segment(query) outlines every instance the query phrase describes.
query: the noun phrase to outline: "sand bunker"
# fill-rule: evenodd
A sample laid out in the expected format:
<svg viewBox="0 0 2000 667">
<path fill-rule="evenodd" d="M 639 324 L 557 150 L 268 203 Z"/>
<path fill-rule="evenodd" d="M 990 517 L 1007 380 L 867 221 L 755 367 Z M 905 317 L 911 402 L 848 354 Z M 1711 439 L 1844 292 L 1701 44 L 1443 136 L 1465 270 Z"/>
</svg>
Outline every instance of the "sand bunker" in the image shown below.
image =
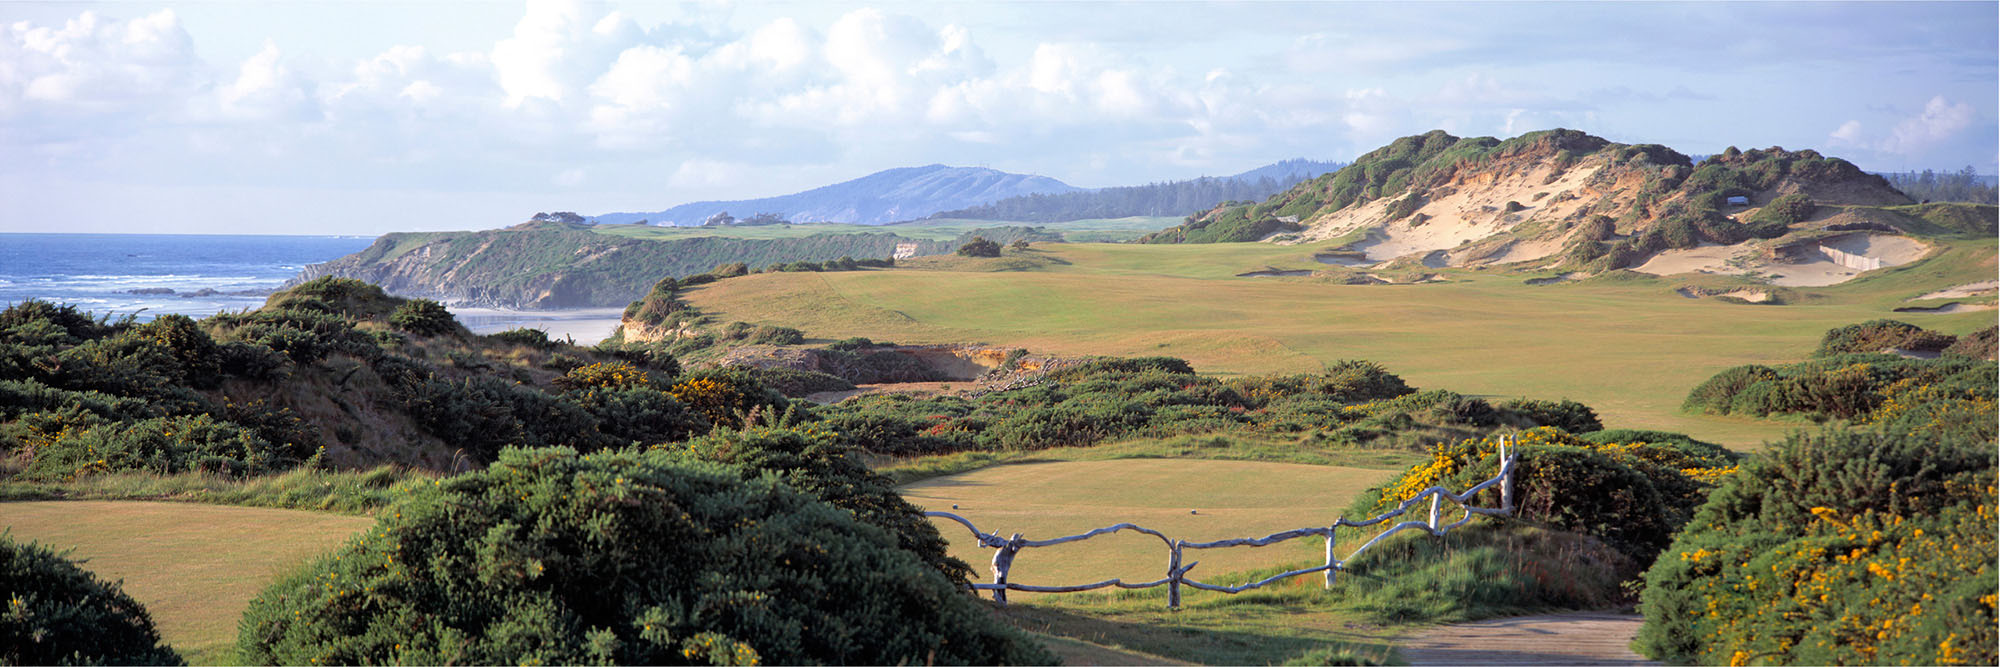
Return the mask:
<svg viewBox="0 0 2000 667">
<path fill-rule="evenodd" d="M 1921 259 L 1929 250 L 1929 246 L 1908 237 L 1884 234 L 1852 234 L 1823 240 L 1814 245 L 1798 249 L 1800 261 L 1770 264 L 1763 269 L 1772 274 L 1770 282 L 1777 285 L 1814 287 L 1837 284 L 1852 279 L 1865 271 L 1907 264 Z"/>
<path fill-rule="evenodd" d="M 2000 280 L 1985 281 L 1965 284 L 1933 292 L 1909 299 L 1911 301 L 1933 299 L 1942 299 L 1963 298 L 1988 295 L 2000 293 Z"/>
<path fill-rule="evenodd" d="M 1533 285 L 1545 285 L 1562 283 L 1580 280 L 1582 276 L 1578 273 L 1574 272 L 1568 272 L 1556 276 L 1548 277 L 1527 279 L 1524 284 Z"/>
<path fill-rule="evenodd" d="M 1745 273 L 1746 269 L 1733 265 L 1731 261 L 1752 251 L 1748 244 L 1724 245 L 1704 243 L 1695 248 L 1667 250 L 1657 253 L 1646 262 L 1631 270 L 1654 275 L 1669 275 L 1691 273 Z"/>
<path fill-rule="evenodd" d="M 1934 314 L 1946 314 L 1950 313 L 1988 311 L 2000 309 L 2000 305 L 1990 304 L 1979 304 L 1953 303 L 1935 307 L 1902 307 L 1894 309 L 1894 312 L 1903 313 Z"/>
<path fill-rule="evenodd" d="M 1265 270 L 1237 274 L 1238 277 L 1289 277 L 1310 276 L 1315 272 L 1308 270 Z"/>
<path fill-rule="evenodd" d="M 1771 301 L 1773 297 L 1772 293 L 1763 290 L 1741 289 L 1724 292 L 1716 292 L 1698 288 L 1683 287 L 1676 289 L 1676 293 L 1686 298 L 1697 299 L 1708 297 L 1721 298 L 1725 297 L 1737 299 L 1752 303 L 1763 303 Z"/>
<path fill-rule="evenodd" d="M 1342 255 L 1322 254 L 1313 256 L 1315 260 L 1321 263 L 1346 267 L 1359 267 L 1372 266 L 1378 262 L 1362 256 Z"/>
<path fill-rule="evenodd" d="M 1788 248 L 1789 261 L 1773 261 L 1761 258 L 1751 242 L 1732 245 L 1703 244 L 1695 248 L 1661 251 L 1633 270 L 1654 275 L 1694 273 L 1732 274 L 1765 273 L 1773 285 L 1796 287 L 1814 287 L 1832 285 L 1850 280 L 1867 271 L 1906 264 L 1922 259 L 1930 247 L 1923 243 L 1898 234 L 1848 234 Z"/>
</svg>

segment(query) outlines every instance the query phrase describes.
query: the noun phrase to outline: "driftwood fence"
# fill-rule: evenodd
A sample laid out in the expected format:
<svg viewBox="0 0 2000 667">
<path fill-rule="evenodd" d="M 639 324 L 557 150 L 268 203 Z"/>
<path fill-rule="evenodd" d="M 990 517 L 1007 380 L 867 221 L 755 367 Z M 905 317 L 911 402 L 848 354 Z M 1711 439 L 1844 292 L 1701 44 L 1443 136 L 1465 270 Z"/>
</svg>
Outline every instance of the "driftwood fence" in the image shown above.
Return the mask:
<svg viewBox="0 0 2000 667">
<path fill-rule="evenodd" d="M 1043 540 L 1026 540 L 1019 532 L 1005 539 L 997 533 L 983 533 L 968 519 L 948 512 L 924 512 L 925 516 L 956 521 L 971 531 L 983 547 L 997 549 L 991 561 L 992 583 L 972 583 L 973 589 L 991 591 L 995 601 L 1005 605 L 1008 590 L 1044 593 L 1071 593 L 1111 587 L 1138 589 L 1168 586 L 1168 607 L 1178 609 L 1181 602 L 1181 586 L 1232 594 L 1262 587 L 1286 578 L 1324 572 L 1324 586 L 1330 588 L 1345 564 L 1395 533 L 1411 529 L 1423 529 L 1438 537 L 1479 515 L 1506 516 L 1513 514 L 1512 485 L 1516 462 L 1503 438 L 1499 447 L 1500 470 L 1496 476 L 1456 494 L 1440 486 L 1427 487 L 1388 512 L 1366 520 L 1353 521 L 1340 517 L 1330 526 L 1298 528 L 1255 538 L 1228 539 L 1209 542 L 1192 542 L 1171 538 L 1159 531 L 1128 523 L 1120 523 L 1079 534 Z M 1008 579 L 1012 564 L 1023 548 L 1045 547 L 1081 541 L 1126 530 L 1147 534 L 1160 539 L 1169 550 L 1165 578 L 1144 582 L 1127 582 L 1117 578 L 1085 584 L 1061 586 L 1026 585 Z M 1226 586 L 1202 582 L 1185 576 L 1199 561 L 1183 563 L 1184 551 L 1245 546 L 1257 547 L 1309 536 L 1321 536 L 1325 544 L 1325 562 L 1318 566 L 1286 572 L 1239 586 Z M 1358 547 L 1345 560 L 1335 558 L 1336 530 L 1342 527 L 1360 528 L 1377 525 L 1404 514 L 1427 499 L 1429 503 L 1428 519 L 1397 522 Z M 1471 506 L 1472 496 L 1497 486 L 1502 500 L 1497 509 Z M 1440 523 L 1441 501 L 1449 500 L 1463 510 L 1464 516 L 1451 523 Z"/>
</svg>

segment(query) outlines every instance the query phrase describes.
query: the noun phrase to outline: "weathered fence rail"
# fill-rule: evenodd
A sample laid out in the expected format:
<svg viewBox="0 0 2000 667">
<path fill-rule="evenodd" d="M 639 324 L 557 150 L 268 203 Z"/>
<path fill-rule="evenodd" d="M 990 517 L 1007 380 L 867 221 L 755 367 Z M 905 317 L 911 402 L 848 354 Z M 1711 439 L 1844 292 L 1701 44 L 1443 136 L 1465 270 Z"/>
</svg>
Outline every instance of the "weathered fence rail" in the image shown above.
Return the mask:
<svg viewBox="0 0 2000 667">
<path fill-rule="evenodd" d="M 1129 523 L 1120 523 L 1079 534 L 1033 541 L 1018 533 L 1004 539 L 997 533 L 982 532 L 965 517 L 946 512 L 924 512 L 925 516 L 955 521 L 970 531 L 983 547 L 996 549 L 991 564 L 992 582 L 971 584 L 975 590 L 990 591 L 997 602 L 1005 604 L 1008 590 L 1043 593 L 1066 593 L 1108 588 L 1140 589 L 1167 586 L 1169 607 L 1177 609 L 1181 602 L 1181 586 L 1232 594 L 1258 588 L 1287 578 L 1324 572 L 1324 586 L 1331 588 L 1336 574 L 1349 562 L 1393 534 L 1406 530 L 1423 529 L 1438 537 L 1478 516 L 1511 516 L 1513 509 L 1512 484 L 1516 461 L 1503 438 L 1499 447 L 1500 470 L 1495 476 L 1456 494 L 1438 485 L 1426 488 L 1400 504 L 1397 508 L 1370 519 L 1356 521 L 1341 517 L 1328 526 L 1298 528 L 1255 538 L 1228 539 L 1209 542 L 1189 542 L 1169 537 L 1160 531 Z M 1054 546 L 1130 530 L 1159 538 L 1168 549 L 1167 568 L 1163 579 L 1131 583 L 1118 578 L 1076 585 L 1030 585 L 1011 581 L 1009 575 L 1014 561 L 1023 549 Z M 1238 586 L 1211 584 L 1186 577 L 1199 561 L 1183 563 L 1184 551 L 1248 546 L 1258 547 L 1310 536 L 1319 536 L 1325 541 L 1325 559 L 1322 565 L 1290 571 Z M 1351 552 L 1345 560 L 1336 557 L 1336 536 L 1339 528 L 1366 528 L 1399 517 L 1428 499 L 1428 519 L 1396 522 Z M 1501 499 L 1499 507 L 1476 507 L 1469 503 L 1473 496 L 1498 486 Z M 1441 502 L 1448 500 L 1457 505 L 1465 515 L 1450 523 L 1440 523 Z"/>
</svg>

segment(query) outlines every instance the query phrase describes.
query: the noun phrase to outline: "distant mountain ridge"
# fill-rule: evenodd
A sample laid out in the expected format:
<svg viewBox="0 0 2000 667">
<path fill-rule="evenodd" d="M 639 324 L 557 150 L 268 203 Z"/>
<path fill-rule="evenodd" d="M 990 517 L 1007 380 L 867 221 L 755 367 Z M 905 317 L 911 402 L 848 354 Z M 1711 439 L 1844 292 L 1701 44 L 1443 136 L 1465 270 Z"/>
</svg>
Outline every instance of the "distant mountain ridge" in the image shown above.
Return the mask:
<svg viewBox="0 0 2000 667">
<path fill-rule="evenodd" d="M 1134 186 L 1112 187 L 1057 194 L 1036 194 L 999 200 L 986 204 L 932 214 L 930 218 L 957 218 L 981 220 L 1051 223 L 1085 219 L 1142 216 L 1181 217 L 1204 211 L 1224 202 L 1260 200 L 1288 189 L 1301 182 L 1339 169 L 1346 164 L 1297 158 L 1266 165 L 1227 177 L 1207 177 Z"/>
<path fill-rule="evenodd" d="M 787 195 L 759 199 L 692 202 L 656 212 L 620 212 L 588 217 L 595 224 L 699 225 L 712 216 L 725 212 L 745 218 L 761 213 L 773 213 L 792 222 L 839 222 L 878 224 L 926 217 L 936 212 L 978 205 L 1015 196 L 1074 192 L 1080 189 L 1044 176 L 1010 173 L 981 167 L 957 167 L 937 164 L 924 166 L 889 169 L 852 180 Z"/>
</svg>

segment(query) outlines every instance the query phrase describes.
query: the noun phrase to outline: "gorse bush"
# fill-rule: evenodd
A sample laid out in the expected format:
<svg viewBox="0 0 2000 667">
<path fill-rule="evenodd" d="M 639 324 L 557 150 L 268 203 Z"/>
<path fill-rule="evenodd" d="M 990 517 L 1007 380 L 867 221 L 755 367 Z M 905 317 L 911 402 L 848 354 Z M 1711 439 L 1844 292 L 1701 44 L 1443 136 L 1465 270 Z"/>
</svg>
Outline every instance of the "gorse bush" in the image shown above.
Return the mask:
<svg viewBox="0 0 2000 667">
<path fill-rule="evenodd" d="M 684 460 L 719 462 L 740 468 L 746 480 L 770 474 L 794 488 L 849 512 L 861 522 L 882 528 L 894 536 L 898 547 L 913 553 L 956 585 L 966 586 L 972 573 L 970 566 L 946 554 L 946 542 L 919 509 L 898 495 L 889 479 L 874 472 L 858 459 L 858 451 L 827 436 L 818 426 L 809 425 L 799 429 L 755 427 L 740 431 L 720 431 L 682 443 L 656 447 Z"/>
<path fill-rule="evenodd" d="M 0 609 L 0 664 L 19 665 L 100 664 L 181 665 L 186 663 L 174 650 L 160 643 L 160 636 L 146 610 L 114 583 L 105 582 L 44 546 L 15 542 L 9 534 L 0 533 L 0 590 L 7 594 L 6 606 Z"/>
<path fill-rule="evenodd" d="M 143 470 L 163 474 L 191 471 L 209 471 L 237 477 L 289 469 L 309 460 L 317 448 L 307 443 L 289 442 L 275 445 L 258 436 L 252 429 L 203 415 L 154 418 L 123 422 L 106 422 L 92 418 L 64 424 L 54 434 L 37 428 L 47 439 L 34 449 L 34 457 L 23 474 L 31 479 L 60 480 L 117 470 Z"/>
<path fill-rule="evenodd" d="M 389 317 L 388 322 L 397 329 L 424 336 L 435 336 L 450 333 L 459 328 L 457 322 L 442 304 L 428 299 L 412 299 L 398 306 Z"/>
<path fill-rule="evenodd" d="M 681 462 L 665 452 L 580 455 L 565 449 L 516 449 L 485 470 L 439 481 L 383 511 L 378 525 L 331 556 L 273 584 L 249 606 L 237 644 L 244 660 L 259 664 L 623 663 L 628 664 L 770 664 L 1047 663 L 1054 659 L 1019 632 L 998 625 L 976 602 L 914 556 L 895 547 L 894 537 L 785 484 L 717 464 Z"/>
<path fill-rule="evenodd" d="M 1883 319 L 1835 328 L 1826 332 L 1812 357 L 1827 357 L 1855 353 L 1876 353 L 1892 348 L 1923 352 L 1938 352 L 1952 346 L 1956 337 L 1923 329 L 1914 325 L 1894 320 Z"/>
<path fill-rule="evenodd" d="M 1912 359 L 1882 354 L 1850 354 L 1818 358 L 1780 367 L 1750 365 L 1724 370 L 1691 391 L 1682 408 L 1691 412 L 1761 416 L 1792 413 L 1815 417 L 1870 421 L 1873 413 L 1900 395 L 1923 391 L 1926 396 L 1987 403 L 1990 407 L 1995 397 L 1993 363 L 1960 358 Z"/>
<path fill-rule="evenodd" d="M 1738 473 L 1727 477 L 1648 572 L 1641 610 L 1646 618 L 1636 646 L 1642 653 L 1670 663 L 1881 664 L 1995 664 L 1996 648 L 1995 493 L 1996 459 L 1989 415 L 1984 437 L 1957 429 L 1915 430 L 1893 427 L 1861 432 L 1839 430 L 1796 434 L 1746 462 Z"/>
<path fill-rule="evenodd" d="M 1723 448 L 1684 438 L 1604 443 L 1581 439 L 1555 428 L 1541 427 L 1512 436 L 1509 451 L 1519 459 L 1514 489 L 1517 518 L 1531 524 L 1589 536 L 1609 544 L 1640 568 L 1651 562 L 1702 500 L 1705 490 L 1735 467 L 1738 456 Z M 1433 485 L 1459 491 L 1497 475 L 1499 435 L 1432 447 L 1430 458 L 1386 485 L 1360 495 L 1347 515 L 1374 516 L 1392 509 Z"/>
</svg>

